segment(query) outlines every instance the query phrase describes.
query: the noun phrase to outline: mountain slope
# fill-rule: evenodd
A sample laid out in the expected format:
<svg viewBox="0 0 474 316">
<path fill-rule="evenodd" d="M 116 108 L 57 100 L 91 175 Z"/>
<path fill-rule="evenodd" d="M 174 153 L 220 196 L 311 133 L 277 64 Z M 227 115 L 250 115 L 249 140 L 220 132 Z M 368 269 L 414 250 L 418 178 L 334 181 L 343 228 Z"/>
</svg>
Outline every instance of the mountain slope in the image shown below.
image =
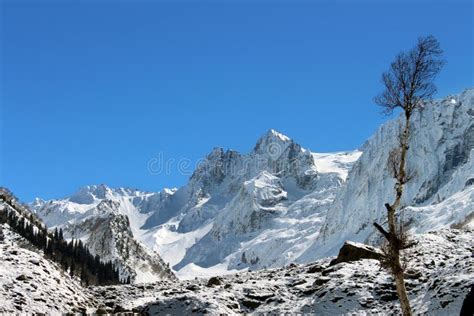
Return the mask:
<svg viewBox="0 0 474 316">
<path fill-rule="evenodd" d="M 403 197 L 402 204 L 407 207 L 404 215 L 406 220 L 412 220 L 412 227 L 417 232 L 423 232 L 432 229 L 461 225 L 472 225 L 474 206 L 474 119 L 474 89 L 469 89 L 458 95 L 448 97 L 428 105 L 421 111 L 415 114 L 412 121 L 412 133 L 408 155 L 408 168 L 414 177 L 406 186 Z M 349 179 L 328 211 L 328 215 L 318 238 L 314 244 L 299 260 L 303 262 L 335 254 L 345 239 L 363 242 L 374 238 L 373 221 L 383 223 L 386 213 L 383 204 L 394 200 L 394 182 L 387 167 L 388 154 L 397 143 L 401 118 L 383 124 L 363 147 L 363 154 L 349 173 Z"/>
<path fill-rule="evenodd" d="M 177 191 L 175 195 L 187 195 L 186 202 L 173 220 L 176 224 L 176 232 L 185 234 L 206 226 L 212 224 L 210 230 L 190 245 L 184 256 L 174 267 L 181 277 L 187 277 L 186 271 L 194 272 L 196 268 L 203 267 L 217 270 L 239 270 L 248 267 L 255 269 L 280 265 L 293 261 L 308 245 L 308 241 L 318 233 L 319 226 L 325 215 L 325 210 L 344 181 L 345 173 L 359 156 L 359 152 L 331 154 L 326 154 L 326 161 L 334 161 L 334 168 L 327 167 L 319 172 L 313 154 L 296 143 L 288 137 L 271 129 L 258 140 L 254 148 L 250 153 L 243 155 L 234 151 L 213 150 L 192 176 L 188 184 Z M 165 224 L 156 228 L 157 234 L 162 234 L 173 226 Z M 346 160 L 345 164 L 336 164 L 343 156 Z M 157 248 L 167 249 L 160 244 Z M 288 256 L 282 257 L 283 252 Z"/>
<path fill-rule="evenodd" d="M 143 282 L 150 282 L 165 278 L 174 278 L 173 274 L 157 253 L 153 252 L 135 238 L 134 233 L 140 232 L 138 227 L 143 224 L 148 215 L 139 211 L 146 212 L 155 199 L 166 193 L 153 194 L 123 189 L 112 190 L 104 185 L 82 188 L 67 200 L 42 201 L 37 199 L 31 206 L 38 215 L 44 219 L 47 225 L 63 229 L 65 238 L 81 239 L 85 242 L 90 252 L 94 255 L 99 255 L 103 260 L 113 262 L 119 269 L 121 278 L 126 279 L 130 276 L 132 282 L 138 283 Z M 141 208 L 137 209 L 136 205 L 140 204 Z"/>
<path fill-rule="evenodd" d="M 46 259 L 39 253 L 24 239 L 11 230 L 7 224 L 1 224 L 0 229 L 0 301 L 0 313 L 11 314 L 22 313 L 53 313 L 80 312 L 91 311 L 97 307 L 98 303 L 94 297 L 80 285 L 79 280 L 72 278 L 56 264 Z"/>
</svg>

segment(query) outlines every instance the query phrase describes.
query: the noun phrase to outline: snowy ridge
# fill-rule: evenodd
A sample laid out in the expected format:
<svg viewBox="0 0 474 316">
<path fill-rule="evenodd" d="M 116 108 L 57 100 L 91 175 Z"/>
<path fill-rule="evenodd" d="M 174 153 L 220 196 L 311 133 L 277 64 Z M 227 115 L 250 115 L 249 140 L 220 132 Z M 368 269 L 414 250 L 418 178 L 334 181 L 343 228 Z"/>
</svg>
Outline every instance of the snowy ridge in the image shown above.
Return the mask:
<svg viewBox="0 0 474 316">
<path fill-rule="evenodd" d="M 173 266 L 181 277 L 191 277 L 182 272 L 196 270 L 193 266 L 208 268 L 210 274 L 220 274 L 224 265 L 229 270 L 241 270 L 250 267 L 254 269 L 282 265 L 292 261 L 309 245 L 308 239 L 315 236 L 324 218 L 326 208 L 343 182 L 339 172 L 318 173 L 312 154 L 281 133 L 271 130 L 258 140 L 252 152 L 246 155 L 220 149 L 215 149 L 209 154 L 205 163 L 196 170 L 187 186 L 178 190 L 176 195 L 185 192 L 192 196 L 187 198 L 190 202 L 181 209 L 182 218 L 177 231 L 185 233 L 212 223 L 212 229 L 189 248 L 181 262 Z M 348 160 L 345 168 L 350 168 L 351 164 Z"/>
</svg>

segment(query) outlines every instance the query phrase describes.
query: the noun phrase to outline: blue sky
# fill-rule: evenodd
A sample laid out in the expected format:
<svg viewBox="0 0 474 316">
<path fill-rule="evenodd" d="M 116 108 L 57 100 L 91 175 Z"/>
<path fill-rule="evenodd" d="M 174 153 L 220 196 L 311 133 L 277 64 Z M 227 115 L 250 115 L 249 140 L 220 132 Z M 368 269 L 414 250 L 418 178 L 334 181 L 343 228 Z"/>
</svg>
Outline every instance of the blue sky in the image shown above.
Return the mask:
<svg viewBox="0 0 474 316">
<path fill-rule="evenodd" d="M 440 97 L 473 86 L 473 2 L 439 1 L 399 2 L 355 1 L 301 1 L 296 3 L 271 1 L 189 2 L 157 2 L 139 1 L 27 2 L 1 1 L 0 184 L 8 187 L 26 202 L 36 197 L 60 198 L 70 194 L 83 185 L 105 183 L 112 186 L 128 186 L 153 191 L 185 184 L 189 174 L 181 174 L 173 164 L 169 173 L 151 174 L 147 167 L 150 160 L 161 155 L 165 159 L 197 161 L 216 146 L 249 152 L 258 138 L 272 127 L 293 138 L 304 147 L 320 152 L 354 149 L 361 145 L 387 117 L 382 116 L 371 100 L 381 89 L 380 76 L 398 51 L 412 47 L 419 35 L 433 34 L 440 40 L 448 62 L 437 81 Z"/>
</svg>

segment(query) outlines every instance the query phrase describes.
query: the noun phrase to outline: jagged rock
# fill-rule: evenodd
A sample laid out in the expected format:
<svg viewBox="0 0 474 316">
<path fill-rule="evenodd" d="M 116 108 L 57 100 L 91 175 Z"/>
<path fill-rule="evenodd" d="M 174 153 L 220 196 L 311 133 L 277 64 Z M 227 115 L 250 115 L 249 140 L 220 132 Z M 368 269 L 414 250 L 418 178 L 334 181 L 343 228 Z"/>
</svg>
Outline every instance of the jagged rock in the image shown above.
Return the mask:
<svg viewBox="0 0 474 316">
<path fill-rule="evenodd" d="M 332 260 L 330 263 L 331 266 L 342 262 L 348 262 L 355 261 L 363 259 L 380 259 L 383 253 L 377 248 L 362 244 L 349 241 L 346 241 L 340 250 L 338 255 L 336 259 Z"/>
</svg>

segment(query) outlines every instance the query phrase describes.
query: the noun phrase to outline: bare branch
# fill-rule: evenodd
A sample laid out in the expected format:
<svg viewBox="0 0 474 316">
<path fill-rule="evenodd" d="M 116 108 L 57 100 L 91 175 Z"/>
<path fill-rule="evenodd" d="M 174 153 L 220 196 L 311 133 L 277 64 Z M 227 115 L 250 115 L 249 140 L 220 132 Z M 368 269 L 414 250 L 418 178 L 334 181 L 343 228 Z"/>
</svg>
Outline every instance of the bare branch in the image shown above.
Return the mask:
<svg viewBox="0 0 474 316">
<path fill-rule="evenodd" d="M 390 240 L 390 236 L 388 232 L 381 226 L 378 223 L 374 222 L 373 224 L 379 232 L 381 232 L 387 240 Z"/>
<path fill-rule="evenodd" d="M 441 57 L 443 52 L 437 39 L 431 35 L 419 38 L 416 46 L 407 52 L 400 52 L 390 66 L 389 70 L 382 74 L 382 82 L 386 89 L 379 95 L 374 98 L 375 103 L 384 108 L 384 112 L 388 114 L 392 113 L 395 108 L 402 108 L 406 113 L 411 114 L 415 109 L 422 108 L 432 97 L 436 91 L 436 87 L 433 83 L 433 81 L 442 68 L 445 62 Z"/>
</svg>

